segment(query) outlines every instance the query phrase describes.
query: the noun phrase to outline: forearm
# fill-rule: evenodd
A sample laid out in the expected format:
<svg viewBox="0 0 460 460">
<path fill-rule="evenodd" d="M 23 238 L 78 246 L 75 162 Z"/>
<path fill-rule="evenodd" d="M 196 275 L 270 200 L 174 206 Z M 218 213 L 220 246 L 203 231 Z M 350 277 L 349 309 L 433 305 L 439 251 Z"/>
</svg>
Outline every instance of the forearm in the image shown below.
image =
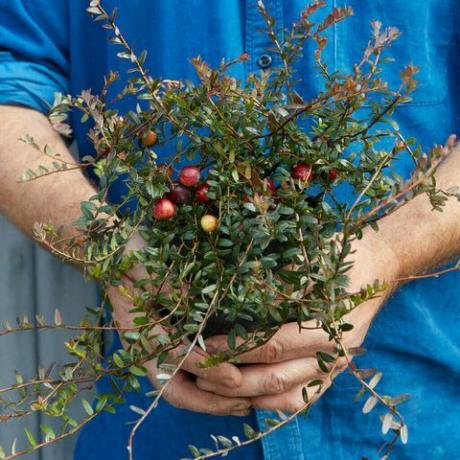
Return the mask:
<svg viewBox="0 0 460 460">
<path fill-rule="evenodd" d="M 57 227 L 62 229 L 64 236 L 70 236 L 75 232 L 71 224 L 81 215 L 80 208 L 80 202 L 89 198 L 95 191 L 80 169 L 50 175 L 25 183 L 17 182 L 27 168 L 34 170 L 40 165 L 47 165 L 51 167 L 52 159 L 40 154 L 32 147 L 18 140 L 26 134 L 31 135 L 40 146 L 49 145 L 53 152 L 59 153 L 62 159 L 75 164 L 75 160 L 58 133 L 54 131 L 46 117 L 37 111 L 21 107 L 0 105 L 0 211 L 18 227 L 31 237 L 35 222 L 44 223 L 50 223 Z"/>
<path fill-rule="evenodd" d="M 451 260 L 460 254 L 460 202 L 454 197 L 450 197 L 443 208 L 443 212 L 433 211 L 427 195 L 423 194 L 417 197 L 390 215 L 381 220 L 379 235 L 386 243 L 397 258 L 399 267 L 399 274 L 402 278 L 425 272 Z M 460 150 L 457 146 L 445 160 L 436 173 L 437 188 L 445 191 L 452 187 L 460 185 Z"/>
</svg>

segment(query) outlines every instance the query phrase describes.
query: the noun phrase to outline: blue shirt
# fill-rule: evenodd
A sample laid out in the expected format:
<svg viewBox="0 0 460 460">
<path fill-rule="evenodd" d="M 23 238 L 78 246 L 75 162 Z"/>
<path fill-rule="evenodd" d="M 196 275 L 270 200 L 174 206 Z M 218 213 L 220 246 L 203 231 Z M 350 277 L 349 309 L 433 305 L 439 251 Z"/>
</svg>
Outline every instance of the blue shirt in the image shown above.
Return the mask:
<svg viewBox="0 0 460 460">
<path fill-rule="evenodd" d="M 392 297 L 375 320 L 365 342 L 368 353 L 357 361 L 361 367 L 376 367 L 385 373 L 379 388 L 382 393 L 393 395 L 408 392 L 412 398 L 401 407 L 409 426 L 410 437 L 408 446 L 396 445 L 394 457 L 398 459 L 460 459 L 460 433 L 456 425 L 460 417 L 460 278 L 457 272 L 436 279 L 420 280 L 404 286 Z M 449 134 L 459 130 L 459 38 L 457 2 L 453 0 L 374 0 L 370 2 L 348 0 L 356 15 L 328 32 L 329 44 L 324 56 L 331 69 L 348 70 L 356 62 L 370 35 L 370 21 L 376 19 L 400 29 L 403 35 L 388 53 L 397 59 L 383 74 L 390 83 L 398 82 L 400 66 L 410 62 L 422 67 L 418 77 L 420 84 L 413 101 L 397 111 L 396 117 L 405 135 L 415 135 L 425 148 L 443 142 Z M 107 43 L 107 32 L 91 21 L 85 12 L 87 2 L 82 0 L 0 0 L 0 102 L 23 105 L 46 112 L 55 92 L 75 94 L 85 88 L 100 89 L 103 75 L 110 70 L 124 70 L 127 64 L 116 57 L 117 48 Z M 276 59 L 265 50 L 269 44 L 265 36 L 256 31 L 263 26 L 256 9 L 256 0 L 104 0 L 107 10 L 119 7 L 119 26 L 136 50 L 149 49 L 147 64 L 153 75 L 173 79 L 195 78 L 189 59 L 199 54 L 213 64 L 247 51 L 252 59 L 235 70 L 236 76 L 243 77 L 265 65 L 276 65 Z M 382 439 L 377 411 L 363 416 L 360 404 L 352 403 L 359 384 L 345 372 L 335 380 L 335 384 L 311 410 L 308 417 L 300 417 L 262 442 L 228 455 L 230 459 L 355 460 L 364 456 L 375 459 Z M 136 442 L 136 455 L 139 460 L 169 460 L 189 456 L 185 445 L 213 446 L 209 434 L 241 435 L 241 422 L 263 425 L 264 411 L 255 412 L 244 420 L 232 417 L 214 417 L 176 409 L 163 402 L 141 429 Z M 146 406 L 149 401 L 140 393 L 127 395 L 127 403 L 119 407 L 116 415 L 103 414 L 82 431 L 75 459 L 98 460 L 126 458 L 125 447 L 130 425 L 137 416 L 129 410 L 129 405 Z M 267 7 L 279 24 L 289 27 L 305 5 L 306 0 L 266 0 Z M 299 63 L 300 91 L 307 98 L 317 92 L 321 84 L 311 60 L 311 43 L 305 48 L 305 58 Z M 75 123 L 74 127 L 81 154 L 85 154 L 90 147 L 85 138 L 85 128 Z M 412 166 L 407 159 L 399 162 L 398 171 L 406 176 Z M 334 6 L 344 6 L 341 0 L 331 0 L 323 15 Z M 101 392 L 109 384 L 102 381 Z"/>
</svg>

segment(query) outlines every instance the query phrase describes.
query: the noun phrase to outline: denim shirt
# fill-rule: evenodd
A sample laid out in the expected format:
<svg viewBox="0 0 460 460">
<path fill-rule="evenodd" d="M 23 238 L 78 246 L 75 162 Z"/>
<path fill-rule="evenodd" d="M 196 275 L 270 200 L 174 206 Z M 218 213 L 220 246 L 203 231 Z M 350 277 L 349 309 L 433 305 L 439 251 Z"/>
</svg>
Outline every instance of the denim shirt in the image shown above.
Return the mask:
<svg viewBox="0 0 460 460">
<path fill-rule="evenodd" d="M 408 446 L 396 445 L 393 456 L 399 460 L 430 459 L 460 460 L 460 433 L 456 425 L 460 419 L 460 276 L 455 272 L 436 279 L 419 280 L 404 286 L 393 295 L 375 320 L 365 341 L 367 353 L 356 360 L 360 367 L 376 367 L 385 373 L 378 390 L 389 395 L 410 394 L 410 399 L 400 407 L 410 428 Z M 323 56 L 332 70 L 350 70 L 370 37 L 370 21 L 376 19 L 400 29 L 402 36 L 391 48 L 388 55 L 395 58 L 382 75 L 391 83 L 398 84 L 400 66 L 410 62 L 420 67 L 419 86 L 412 102 L 397 110 L 396 118 L 404 134 L 416 136 L 425 148 L 444 142 L 449 134 L 459 130 L 459 8 L 456 0 L 347 0 L 355 11 L 354 17 L 333 27 L 328 33 L 329 44 Z M 56 91 L 75 94 L 86 87 L 98 92 L 104 75 L 110 70 L 124 71 L 127 64 L 116 57 L 118 49 L 107 43 L 107 32 L 91 21 L 85 12 L 87 1 L 80 0 L 0 0 L 0 102 L 28 106 L 46 113 Z M 189 59 L 199 54 L 215 66 L 222 57 L 232 58 L 247 50 L 251 59 L 234 70 L 237 77 L 276 65 L 276 57 L 266 50 L 270 45 L 266 37 L 256 31 L 264 26 L 256 8 L 256 0 L 106 0 L 102 3 L 109 10 L 116 5 L 119 10 L 119 27 L 137 50 L 149 49 L 147 64 L 153 75 L 171 79 L 194 79 Z M 335 380 L 333 387 L 313 406 L 307 416 L 301 416 L 262 441 L 230 454 L 229 459 L 302 460 L 356 460 L 362 457 L 378 458 L 377 451 L 384 438 L 381 433 L 378 410 L 364 416 L 360 404 L 352 401 L 360 386 L 346 371 Z M 274 414 L 257 410 L 245 418 L 209 416 L 175 408 L 163 402 L 142 427 L 136 438 L 135 455 L 140 460 L 170 460 L 190 456 L 185 446 L 213 447 L 210 433 L 243 438 L 241 427 L 242 422 L 264 429 L 264 418 Z M 132 404 L 144 407 L 150 402 L 142 393 L 131 393 L 115 415 L 102 414 L 82 431 L 74 459 L 98 460 L 126 458 L 125 447 L 131 424 L 137 417 L 128 407 Z M 321 83 L 312 62 L 312 44 L 306 44 L 304 59 L 299 64 L 300 92 L 307 98 L 319 91 Z M 267 8 L 281 26 L 290 27 L 307 0 L 265 0 Z M 85 128 L 74 123 L 75 133 L 82 155 L 90 148 L 85 137 Z M 404 159 L 398 163 L 398 171 L 406 176 L 411 170 L 410 160 Z M 346 2 L 330 0 L 322 16 Z M 99 391 L 109 391 L 108 382 L 102 381 Z M 118 187 L 111 198 L 116 200 L 122 191 Z M 144 390 L 150 390 L 148 382 L 142 381 Z M 417 228 L 407 228 L 406 232 L 416 232 Z"/>
</svg>

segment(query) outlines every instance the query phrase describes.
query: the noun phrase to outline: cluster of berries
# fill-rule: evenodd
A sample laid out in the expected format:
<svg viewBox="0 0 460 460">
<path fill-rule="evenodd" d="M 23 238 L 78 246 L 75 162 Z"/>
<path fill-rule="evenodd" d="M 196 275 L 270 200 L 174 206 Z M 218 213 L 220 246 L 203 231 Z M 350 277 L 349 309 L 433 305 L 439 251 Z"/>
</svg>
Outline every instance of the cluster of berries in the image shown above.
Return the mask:
<svg viewBox="0 0 460 460">
<path fill-rule="evenodd" d="M 207 194 L 210 186 L 206 183 L 199 183 L 201 174 L 199 168 L 195 166 L 186 166 L 179 172 L 179 184 L 176 184 L 167 195 L 156 202 L 153 208 L 152 214 L 155 220 L 170 220 L 176 213 L 177 205 L 184 204 L 190 201 L 192 192 L 196 200 L 200 203 L 206 203 L 211 200 Z M 212 232 L 218 227 L 218 219 L 214 216 L 210 214 L 205 214 L 201 220 L 201 226 L 205 232 Z"/>
<path fill-rule="evenodd" d="M 191 199 L 192 192 L 196 201 L 200 203 L 207 203 L 211 200 L 208 195 L 209 185 L 205 182 L 200 183 L 201 172 L 199 168 L 195 166 L 185 166 L 179 173 L 179 183 L 174 185 L 168 194 L 155 203 L 152 210 L 152 215 L 155 220 L 168 220 L 173 218 L 177 211 L 177 205 L 188 203 Z M 313 170 L 312 166 L 305 163 L 300 163 L 292 168 L 292 178 L 305 182 L 309 182 L 313 180 Z M 205 214 L 202 218 L 200 223 L 203 230 L 209 233 L 215 231 L 218 225 L 218 220 L 213 214 Z M 148 131 L 141 140 L 144 147 L 151 147 L 157 142 L 157 134 L 153 131 Z M 266 179 L 267 187 L 274 196 L 276 193 L 276 186 L 272 179 Z M 334 182 L 337 177 L 337 171 L 333 169 L 329 171 L 329 179 Z"/>
<path fill-rule="evenodd" d="M 152 215 L 155 220 L 169 220 L 175 216 L 177 209 L 177 205 L 184 204 L 190 201 L 192 189 L 195 199 L 201 203 L 207 203 L 210 199 L 207 194 L 209 186 L 206 182 L 199 184 L 200 178 L 200 169 L 195 166 L 186 166 L 179 172 L 179 184 L 176 184 L 167 195 L 156 202 L 152 209 Z M 218 219 L 214 216 L 210 214 L 205 214 L 201 220 L 201 226 L 205 232 L 213 232 L 218 227 Z M 144 147 L 151 148 L 157 141 L 157 135 L 153 130 L 148 130 L 142 137 L 141 142 Z"/>
</svg>

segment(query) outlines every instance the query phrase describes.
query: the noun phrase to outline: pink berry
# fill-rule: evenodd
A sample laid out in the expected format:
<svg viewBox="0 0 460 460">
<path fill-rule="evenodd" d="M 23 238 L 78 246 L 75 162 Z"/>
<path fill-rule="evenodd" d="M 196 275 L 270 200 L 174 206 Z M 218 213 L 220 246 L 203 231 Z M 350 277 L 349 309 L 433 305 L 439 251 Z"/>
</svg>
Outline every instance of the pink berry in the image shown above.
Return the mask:
<svg viewBox="0 0 460 460">
<path fill-rule="evenodd" d="M 180 171 L 179 176 L 179 180 L 181 184 L 187 187 L 192 187 L 198 184 L 200 177 L 200 169 L 195 166 L 186 166 Z"/>
<path fill-rule="evenodd" d="M 168 220 L 172 218 L 176 212 L 176 207 L 174 203 L 170 199 L 166 198 L 163 198 L 156 202 L 153 208 L 152 212 L 154 219 L 159 220 Z"/>
</svg>

